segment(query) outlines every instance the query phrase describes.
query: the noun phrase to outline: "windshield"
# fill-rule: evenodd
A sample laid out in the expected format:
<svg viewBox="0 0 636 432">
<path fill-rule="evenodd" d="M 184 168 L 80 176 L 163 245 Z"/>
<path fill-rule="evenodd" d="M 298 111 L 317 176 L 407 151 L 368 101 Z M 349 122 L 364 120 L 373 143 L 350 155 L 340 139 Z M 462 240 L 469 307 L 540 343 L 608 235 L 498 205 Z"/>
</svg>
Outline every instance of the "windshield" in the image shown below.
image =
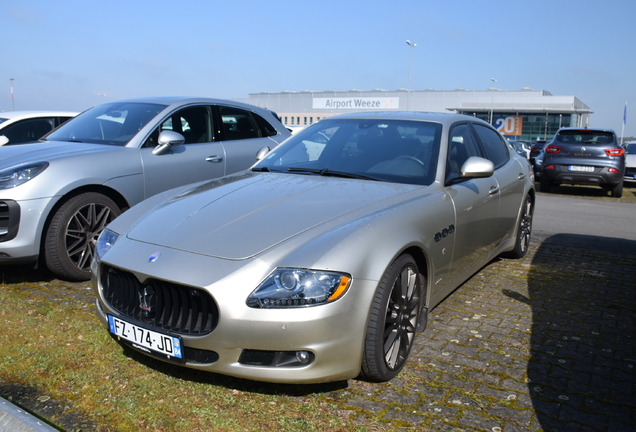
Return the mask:
<svg viewBox="0 0 636 432">
<path fill-rule="evenodd" d="M 628 144 L 626 150 L 626 154 L 636 154 L 636 144 Z"/>
<path fill-rule="evenodd" d="M 70 120 L 47 136 L 43 138 L 52 141 L 68 141 L 103 144 L 121 146 L 125 146 L 131 138 L 153 118 L 166 107 L 166 105 L 142 103 L 111 103 L 97 106 Z"/>
<path fill-rule="evenodd" d="M 614 135 L 612 132 L 588 130 L 565 130 L 558 133 L 556 141 L 567 144 L 585 144 L 589 145 L 602 144 L 609 144 L 614 142 Z"/>
<path fill-rule="evenodd" d="M 371 119 L 325 119 L 291 137 L 252 168 L 256 171 L 273 171 L 300 174 L 314 174 L 367 179 L 410 184 L 429 185 L 434 181 L 441 137 L 442 126 L 438 123 L 418 121 Z"/>
</svg>

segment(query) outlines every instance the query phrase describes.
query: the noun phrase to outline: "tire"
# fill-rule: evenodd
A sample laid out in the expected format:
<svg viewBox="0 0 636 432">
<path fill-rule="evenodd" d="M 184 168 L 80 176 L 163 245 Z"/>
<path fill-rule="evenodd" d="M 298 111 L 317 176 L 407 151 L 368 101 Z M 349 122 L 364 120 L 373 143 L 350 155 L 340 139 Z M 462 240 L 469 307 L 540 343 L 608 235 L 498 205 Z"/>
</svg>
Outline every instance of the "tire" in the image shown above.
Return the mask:
<svg viewBox="0 0 636 432">
<path fill-rule="evenodd" d="M 414 342 L 422 301 L 422 290 L 423 282 L 415 262 L 411 256 L 406 254 L 399 257 L 387 270 L 380 281 L 371 306 L 369 322 L 367 326 L 361 370 L 362 377 L 370 381 L 380 382 L 389 380 L 396 376 L 404 366 Z"/>
<path fill-rule="evenodd" d="M 621 182 L 611 187 L 611 196 L 617 198 L 621 198 L 623 193 L 623 181 L 621 181 Z"/>
<path fill-rule="evenodd" d="M 120 208 L 109 198 L 101 194 L 92 192 L 81 194 L 71 198 L 59 207 L 52 218 L 45 235 L 44 246 L 44 258 L 48 269 L 60 279 L 72 281 L 84 281 L 90 279 L 90 266 L 94 254 L 97 238 L 106 225 L 122 213 Z"/>
<path fill-rule="evenodd" d="M 540 176 L 540 191 L 545 193 L 549 193 L 552 187 L 552 182 L 544 176 Z"/>
<path fill-rule="evenodd" d="M 527 194 L 522 208 L 518 226 L 516 232 L 515 246 L 512 250 L 503 254 L 503 256 L 510 258 L 519 259 L 525 257 L 528 251 L 532 229 L 532 222 L 534 207 L 533 201 L 531 196 Z"/>
</svg>

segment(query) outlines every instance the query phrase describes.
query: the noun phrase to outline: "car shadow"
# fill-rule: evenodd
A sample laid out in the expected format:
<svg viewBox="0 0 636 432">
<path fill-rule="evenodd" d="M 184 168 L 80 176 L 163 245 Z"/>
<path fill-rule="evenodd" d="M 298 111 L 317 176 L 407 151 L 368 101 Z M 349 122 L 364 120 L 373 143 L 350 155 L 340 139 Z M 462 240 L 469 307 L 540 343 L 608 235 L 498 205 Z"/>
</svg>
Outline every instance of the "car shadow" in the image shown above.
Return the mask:
<svg viewBox="0 0 636 432">
<path fill-rule="evenodd" d="M 541 425 L 541 430 L 633 430 L 634 425 L 631 421 L 636 413 L 633 396 L 636 390 L 636 355 L 634 346 L 636 301 L 634 275 L 636 271 L 634 255 L 598 251 L 594 245 L 601 245 L 605 239 L 599 237 L 559 234 L 542 243 L 534 255 L 528 277 L 528 295 L 510 290 L 502 290 L 506 296 L 530 306 L 532 310 L 530 348 L 527 372 L 529 392 L 537 420 Z M 636 241 L 624 240 L 624 248 L 636 252 Z"/>
<path fill-rule="evenodd" d="M 52 282 L 56 277 L 44 266 L 40 266 L 36 267 L 35 264 L 22 264 L 18 265 L 12 264 L 7 264 L 3 265 L 0 265 L 0 283 L 12 284 L 42 282 Z"/>
<path fill-rule="evenodd" d="M 262 382 L 228 376 L 206 371 L 201 371 L 184 367 L 179 365 L 175 365 L 149 357 L 125 345 L 120 345 L 125 356 L 160 373 L 189 382 L 219 386 L 243 392 L 271 395 L 304 396 L 319 393 L 325 393 L 343 389 L 348 387 L 348 382 L 344 380 L 327 383 L 307 384 L 285 384 Z"/>
</svg>

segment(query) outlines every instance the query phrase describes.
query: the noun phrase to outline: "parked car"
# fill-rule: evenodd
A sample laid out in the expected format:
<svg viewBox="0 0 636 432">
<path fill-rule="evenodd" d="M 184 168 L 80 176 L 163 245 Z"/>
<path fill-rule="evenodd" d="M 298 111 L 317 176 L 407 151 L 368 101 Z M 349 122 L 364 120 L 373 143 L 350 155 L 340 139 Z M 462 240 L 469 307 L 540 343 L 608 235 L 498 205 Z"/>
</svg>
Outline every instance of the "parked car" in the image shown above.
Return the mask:
<svg viewBox="0 0 636 432">
<path fill-rule="evenodd" d="M 527 254 L 535 198 L 532 171 L 527 160 L 512 150 L 492 126 L 469 115 L 420 113 L 359 113 L 329 117 L 294 135 L 248 171 L 162 193 L 134 207 L 108 225 L 98 239 L 91 280 L 97 297 L 97 315 L 115 339 L 141 353 L 187 367 L 257 380 L 294 383 L 332 381 L 361 376 L 373 381 L 390 380 L 404 367 L 417 332 L 425 329 L 429 311 L 494 257 L 504 253 L 517 258 Z"/>
<path fill-rule="evenodd" d="M 524 143 L 519 141 L 514 141 L 508 140 L 508 142 L 513 148 L 517 153 L 529 159 L 530 155 L 530 149 L 526 147 Z"/>
<path fill-rule="evenodd" d="M 11 112 L 0 112 L 0 146 L 19 144 L 35 141 L 63 123 L 79 114 L 75 112 L 45 111 L 13 111 Z"/>
<path fill-rule="evenodd" d="M 215 99 L 183 98 L 146 98 L 107 103 L 86 111 L 45 136 L 37 143 L 6 147 L 1 150 L 0 167 L 0 263 L 36 262 L 40 257 L 56 276 L 69 280 L 87 280 L 90 276 L 90 263 L 98 235 L 107 224 L 126 209 L 155 194 L 185 184 L 218 177 L 249 168 L 256 160 L 256 153 L 268 151 L 290 135 L 272 112 L 250 105 Z"/>
<path fill-rule="evenodd" d="M 547 140 L 536 140 L 532 145 L 530 152 L 529 160 L 531 164 L 532 165 L 533 165 L 535 159 L 544 147 L 547 142 Z"/>
<path fill-rule="evenodd" d="M 636 182 L 636 142 L 627 143 L 625 153 L 625 170 L 624 181 L 632 182 Z"/>
<path fill-rule="evenodd" d="M 540 173 L 540 191 L 549 193 L 553 186 L 557 186 L 563 183 L 575 185 L 597 185 L 611 192 L 612 197 L 621 198 L 623 189 L 623 178 L 625 170 L 625 151 L 619 144 L 613 131 L 597 129 L 562 128 L 557 131 L 553 140 L 545 147 Z"/>
</svg>

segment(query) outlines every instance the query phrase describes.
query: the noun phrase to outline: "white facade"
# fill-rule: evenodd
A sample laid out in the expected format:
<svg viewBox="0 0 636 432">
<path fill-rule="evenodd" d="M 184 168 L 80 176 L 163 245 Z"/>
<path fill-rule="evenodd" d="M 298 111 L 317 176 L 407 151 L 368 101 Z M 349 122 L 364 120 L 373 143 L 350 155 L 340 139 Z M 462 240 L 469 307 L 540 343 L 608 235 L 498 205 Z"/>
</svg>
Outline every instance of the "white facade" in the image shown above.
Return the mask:
<svg viewBox="0 0 636 432">
<path fill-rule="evenodd" d="M 353 90 L 342 92 L 327 91 L 319 92 L 314 91 L 249 94 L 249 98 L 236 100 L 267 108 L 276 112 L 287 127 L 304 127 L 329 116 L 345 113 L 367 111 L 408 111 L 457 112 L 481 118 L 495 125 L 504 124 L 506 119 L 517 118 L 523 130 L 512 136 L 502 129 L 507 136 L 519 139 L 546 139 L 554 134 L 558 128 L 564 126 L 583 127 L 588 125 L 591 111 L 589 107 L 574 96 L 554 96 L 546 91 L 526 88 L 518 90 L 503 90 L 492 88 L 485 90 L 470 90 L 458 89 L 450 91 L 440 90 L 381 90 L 365 91 Z"/>
</svg>

